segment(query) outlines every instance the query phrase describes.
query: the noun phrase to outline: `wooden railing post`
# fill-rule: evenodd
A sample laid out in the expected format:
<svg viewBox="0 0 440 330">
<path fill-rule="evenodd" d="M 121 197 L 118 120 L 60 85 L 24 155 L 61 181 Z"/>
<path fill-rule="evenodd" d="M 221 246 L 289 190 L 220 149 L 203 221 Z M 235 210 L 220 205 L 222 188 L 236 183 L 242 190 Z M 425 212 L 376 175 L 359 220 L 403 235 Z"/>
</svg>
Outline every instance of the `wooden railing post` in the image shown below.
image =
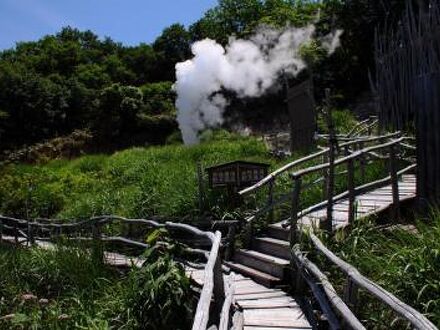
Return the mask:
<svg viewBox="0 0 440 330">
<path fill-rule="evenodd" d="M 301 177 L 294 177 L 294 188 L 292 196 L 291 212 L 290 227 L 290 248 L 292 249 L 294 245 L 298 242 L 298 228 L 297 228 L 299 208 L 300 196 L 301 189 L 302 179 Z"/>
<path fill-rule="evenodd" d="M 344 289 L 344 302 L 349 306 L 352 311 L 356 314 L 357 309 L 358 305 L 358 288 L 356 284 L 351 278 L 352 277 L 348 276 L 347 279 Z"/>
<path fill-rule="evenodd" d="M 270 207 L 269 217 L 269 221 L 272 223 L 274 220 L 274 210 L 272 205 L 273 203 L 273 198 L 274 186 L 275 182 L 274 179 L 271 179 L 268 184 L 268 195 L 267 206 Z"/>
<path fill-rule="evenodd" d="M 335 168 L 334 163 L 335 157 L 334 150 L 334 146 L 330 147 L 329 160 L 329 164 L 330 164 L 328 172 L 327 191 L 326 193 L 327 197 L 327 215 L 325 224 L 325 229 L 326 229 L 328 233 L 332 233 L 333 227 L 332 229 L 333 215 L 333 202 L 334 190 Z M 333 144 L 334 143 L 329 144 L 332 146 Z"/>
<path fill-rule="evenodd" d="M 348 224 L 351 225 L 354 223 L 355 215 L 355 200 L 356 196 L 355 185 L 354 174 L 355 176 L 354 165 L 354 161 L 355 160 L 351 159 L 347 162 L 347 169 L 348 175 L 347 179 L 348 183 L 348 190 L 349 194 L 348 199 L 349 199 L 348 220 Z"/>
<path fill-rule="evenodd" d="M 361 154 L 359 157 L 360 170 L 361 174 L 362 183 L 366 182 L 365 181 L 366 174 L 365 169 L 365 158 L 364 154 Z M 364 142 L 362 141 L 360 142 L 359 143 L 359 150 L 363 150 L 364 148 Z"/>
<path fill-rule="evenodd" d="M 358 310 L 358 288 L 356 284 L 351 278 L 352 277 L 348 276 L 344 287 L 344 291 L 343 300 L 348 307 L 352 312 L 355 316 L 357 314 Z M 344 319 L 342 324 L 344 328 L 350 329 L 348 322 Z"/>
<path fill-rule="evenodd" d="M 332 233 L 333 228 L 332 224 L 333 216 L 333 206 L 334 184 L 334 178 L 335 168 L 334 164 L 335 160 L 335 151 L 337 142 L 335 129 L 332 114 L 332 109 L 330 101 L 330 89 L 326 89 L 325 92 L 326 96 L 327 118 L 327 123 L 329 131 L 329 138 L 328 145 L 329 153 L 328 151 L 329 162 L 328 177 L 326 191 L 327 202 L 328 200 L 327 206 L 326 229 L 328 233 Z"/>
<path fill-rule="evenodd" d="M 213 282 L 214 288 L 213 286 L 214 300 L 214 310 L 215 310 L 214 314 L 215 318 L 219 318 L 214 323 L 218 324 L 220 320 L 220 317 L 224 302 L 225 298 L 225 290 L 224 279 L 222 270 L 221 257 L 218 252 L 215 262 L 213 270 Z M 216 234 L 217 239 L 221 240 L 221 235 L 218 231 Z"/>
<path fill-rule="evenodd" d="M 291 212 L 290 227 L 290 246 L 291 254 L 295 245 L 299 243 L 301 233 L 298 233 L 298 214 L 300 210 L 300 197 L 302 181 L 302 177 L 294 177 L 294 188 L 292 198 Z M 294 288 L 295 292 L 299 294 L 303 289 L 303 282 L 301 272 L 302 271 L 296 264 L 292 256 L 290 262 L 292 281 L 292 287 Z"/>
<path fill-rule="evenodd" d="M 101 228 L 99 224 L 97 223 L 93 223 L 92 226 L 93 246 L 93 256 L 94 260 L 101 262 L 104 262 L 104 258 L 103 251 L 101 243 Z"/>
<path fill-rule="evenodd" d="M 16 222 L 14 222 L 14 241 L 16 246 L 18 246 L 19 242 L 18 241 L 18 226 Z"/>
<path fill-rule="evenodd" d="M 231 260 L 232 257 L 234 253 L 235 248 L 236 230 L 236 226 L 237 225 L 233 224 L 229 226 L 227 237 L 227 248 L 225 252 L 225 260 L 227 261 Z"/>
<path fill-rule="evenodd" d="M 397 221 L 400 220 L 400 205 L 398 181 L 397 169 L 396 158 L 396 154 L 395 145 L 391 145 L 389 151 L 389 162 L 391 181 L 392 188 L 393 208 L 393 217 L 394 217 L 393 221 Z"/>
<path fill-rule="evenodd" d="M 35 241 L 34 236 L 34 230 L 32 222 L 29 222 L 28 225 L 28 244 L 30 245 L 34 245 Z"/>
<path fill-rule="evenodd" d="M 253 230 L 253 222 L 257 220 L 257 217 L 255 217 L 253 221 L 247 222 L 244 228 L 244 240 L 243 244 L 246 249 L 250 248 L 252 243 Z"/>
<path fill-rule="evenodd" d="M 327 200 L 327 191 L 329 174 L 328 169 L 324 169 L 323 174 L 323 190 L 322 188 L 323 194 L 323 200 Z M 323 158 L 322 163 L 325 164 L 329 162 L 328 152 L 323 155 Z"/>
</svg>

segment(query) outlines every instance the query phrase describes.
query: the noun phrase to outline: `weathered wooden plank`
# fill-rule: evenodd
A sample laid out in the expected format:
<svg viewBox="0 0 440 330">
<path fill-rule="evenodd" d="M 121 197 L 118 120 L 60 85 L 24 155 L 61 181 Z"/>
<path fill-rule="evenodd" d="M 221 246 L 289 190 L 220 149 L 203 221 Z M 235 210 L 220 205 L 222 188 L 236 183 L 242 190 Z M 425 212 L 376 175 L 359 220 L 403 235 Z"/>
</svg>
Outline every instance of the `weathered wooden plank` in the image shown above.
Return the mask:
<svg viewBox="0 0 440 330">
<path fill-rule="evenodd" d="M 289 327 L 271 327 L 249 326 L 244 326 L 243 330 L 309 330 L 313 328 L 309 327 L 305 327 L 307 328 L 299 327 L 293 327 L 295 328 Z"/>
<path fill-rule="evenodd" d="M 349 213 L 349 206 L 348 204 L 338 203 L 333 206 L 333 209 L 336 211 L 340 211 L 347 212 L 348 215 Z M 358 204 L 355 208 L 355 211 L 358 213 L 370 213 L 372 209 L 372 207 L 370 207 L 363 205 Z"/>
<path fill-rule="evenodd" d="M 298 303 L 292 298 L 288 296 L 284 297 L 280 297 L 264 299 L 252 300 L 241 300 L 236 302 L 238 306 L 244 309 L 265 309 L 270 308 L 293 307 L 299 307 Z"/>
<path fill-rule="evenodd" d="M 244 326 L 254 326 L 277 327 L 309 328 L 310 329 L 312 328 L 310 324 L 305 316 L 303 312 L 300 308 L 281 308 L 277 309 L 246 309 L 243 311 L 244 319 Z"/>
<path fill-rule="evenodd" d="M 259 293 L 266 293 L 271 292 L 271 289 L 262 286 L 260 287 L 255 286 L 253 287 L 241 287 L 237 286 L 235 290 L 237 296 L 238 295 L 250 294 Z"/>
<path fill-rule="evenodd" d="M 284 292 L 280 290 L 276 290 L 272 289 L 271 291 L 261 293 L 241 294 L 235 294 L 235 299 L 236 301 L 249 300 L 261 299 L 279 297 L 284 297 L 288 295 Z"/>
</svg>

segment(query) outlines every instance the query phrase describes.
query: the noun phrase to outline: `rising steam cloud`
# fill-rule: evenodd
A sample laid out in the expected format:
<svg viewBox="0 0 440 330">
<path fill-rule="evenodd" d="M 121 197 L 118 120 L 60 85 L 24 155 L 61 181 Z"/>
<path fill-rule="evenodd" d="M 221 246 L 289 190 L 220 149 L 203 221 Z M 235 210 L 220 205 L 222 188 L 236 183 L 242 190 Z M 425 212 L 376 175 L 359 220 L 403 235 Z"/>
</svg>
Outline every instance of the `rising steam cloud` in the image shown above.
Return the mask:
<svg viewBox="0 0 440 330">
<path fill-rule="evenodd" d="M 185 144 L 194 144 L 199 141 L 198 136 L 199 132 L 210 127 L 215 127 L 223 123 L 223 112 L 228 103 L 226 99 L 220 92 L 224 89 L 235 92 L 239 98 L 263 96 L 275 83 L 282 72 L 294 77 L 307 66 L 298 54 L 302 46 L 312 40 L 315 30 L 314 25 L 301 28 L 288 28 L 281 31 L 270 28 L 260 28 L 258 32 L 248 40 L 237 39 L 231 38 L 226 48 L 212 40 L 207 39 L 194 43 L 192 47 L 193 59 L 176 64 L 176 74 L 177 80 L 174 86 L 177 95 L 176 106 L 178 110 L 177 118 Z M 338 31 L 322 38 L 321 43 L 331 54 L 339 45 L 339 37 L 342 31 Z"/>
</svg>

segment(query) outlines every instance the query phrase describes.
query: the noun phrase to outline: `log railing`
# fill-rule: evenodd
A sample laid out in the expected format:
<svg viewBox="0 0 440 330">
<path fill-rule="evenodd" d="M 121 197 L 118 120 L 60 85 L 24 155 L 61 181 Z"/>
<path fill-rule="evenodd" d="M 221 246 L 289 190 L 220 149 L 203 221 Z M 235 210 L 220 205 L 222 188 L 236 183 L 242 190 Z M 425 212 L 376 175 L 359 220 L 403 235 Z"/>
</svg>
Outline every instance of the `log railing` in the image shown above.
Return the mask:
<svg viewBox="0 0 440 330">
<path fill-rule="evenodd" d="M 343 143 L 337 147 L 345 153 L 342 157 L 331 159 L 328 148 L 314 154 L 293 162 L 276 171 L 255 185 L 239 192 L 243 195 L 257 192 L 264 186 L 269 185 L 268 194 L 268 203 L 247 219 L 250 227 L 256 218 L 268 212 L 273 212 L 275 205 L 290 201 L 291 217 L 284 227 L 290 227 L 290 244 L 292 251 L 292 269 L 294 270 L 293 287 L 298 294 L 303 293 L 307 283 L 326 316 L 331 329 L 348 328 L 362 330 L 366 328 L 354 314 L 359 309 L 358 300 L 358 290 L 362 289 L 377 298 L 418 329 L 437 329 L 427 318 L 378 285 L 363 276 L 353 267 L 340 259 L 324 246 L 320 240 L 313 234 L 309 233 L 310 240 L 317 251 L 324 256 L 346 274 L 347 280 L 343 298 L 339 296 L 327 276 L 300 250 L 298 220 L 302 217 L 320 209 L 327 208 L 327 219 L 331 219 L 332 205 L 343 199 L 348 199 L 348 220 L 351 225 L 355 217 L 355 204 L 356 196 L 388 184 L 392 186 L 392 208 L 395 219 L 399 218 L 399 193 L 398 178 L 404 174 L 414 171 L 416 164 L 410 163 L 400 170 L 398 164 L 408 160 L 398 156 L 404 150 L 413 151 L 414 147 L 406 142 L 412 138 L 400 137 L 399 132 L 379 137 L 364 139 L 357 139 Z M 384 178 L 355 187 L 355 172 L 357 163 L 360 167 L 368 165 L 369 159 L 384 160 L 388 163 L 388 175 Z M 308 188 L 324 181 L 325 201 L 301 210 L 301 192 Z M 276 178 L 286 173 L 293 179 L 293 190 L 276 201 L 272 195 Z M 346 182 L 347 190 L 335 195 L 334 178 L 338 175 L 346 175 Z M 297 171 L 291 171 L 296 167 L 307 163 L 322 156 L 323 162 Z M 306 182 L 306 177 L 324 171 L 324 175 L 311 182 Z M 346 166 L 345 171 L 339 172 L 335 171 L 337 166 Z M 361 175 L 364 176 L 365 168 L 361 168 Z M 386 206 L 375 211 L 381 212 Z M 326 226 L 326 230 L 332 230 L 330 226 Z"/>
<path fill-rule="evenodd" d="M 239 192 L 240 195 L 244 196 L 256 191 L 260 189 L 271 182 L 273 182 L 280 176 L 284 174 L 288 174 L 295 168 L 303 165 L 314 160 L 320 160 L 324 157 L 328 157 L 330 150 L 329 148 L 325 148 L 320 151 L 287 164 L 275 171 L 271 173 L 260 181 L 254 185 L 244 189 Z M 367 144 L 371 143 L 375 143 L 389 139 L 396 138 L 400 137 L 401 133 L 398 132 L 388 134 L 379 136 L 368 137 L 364 137 L 353 139 L 349 141 L 339 144 L 339 148 L 351 147 L 355 147 L 361 143 Z"/>
<path fill-rule="evenodd" d="M 292 257 L 296 265 L 297 272 L 295 276 L 307 279 L 307 283 L 314 291 L 314 286 L 318 285 L 322 287 L 327 299 L 317 299 L 324 311 L 334 309 L 348 329 L 364 330 L 365 328 L 354 313 L 360 309 L 359 294 L 359 289 L 366 291 L 369 295 L 373 296 L 389 307 L 403 319 L 408 322 L 416 329 L 436 330 L 438 328 L 422 314 L 410 306 L 404 303 L 391 293 L 361 274 L 356 268 L 339 258 L 324 245 L 314 233 L 309 233 L 309 237 L 312 244 L 317 253 L 323 256 L 328 260 L 347 276 L 343 298 L 339 297 L 326 275 L 319 269 L 317 265 L 310 261 L 300 249 L 299 243 L 292 248 Z M 338 328 L 333 326 L 330 322 L 330 328 Z"/>
<path fill-rule="evenodd" d="M 101 242 L 121 243 L 128 246 L 144 249 L 150 247 L 143 242 L 120 236 L 110 236 L 104 235 L 103 227 L 118 222 L 128 226 L 136 225 L 151 228 L 164 228 L 174 232 L 179 231 L 188 233 L 197 238 L 208 240 L 211 247 L 209 251 L 186 247 L 185 252 L 205 257 L 207 261 L 204 267 L 204 280 L 196 310 L 192 330 L 206 330 L 210 323 L 219 324 L 222 310 L 226 309 L 225 294 L 225 285 L 223 279 L 220 250 L 222 234 L 218 231 L 214 232 L 203 231 L 190 225 L 170 222 L 160 223 L 152 220 L 138 219 L 131 219 L 115 216 L 104 216 L 71 223 L 53 223 L 44 220 L 30 221 L 0 216 L 0 244 L 4 238 L 12 238 L 13 243 L 17 245 L 44 245 L 44 242 L 54 242 L 60 235 L 70 240 L 89 241 L 93 242 L 93 250 Z M 93 253 L 100 253 L 99 257 L 103 258 L 103 251 L 97 248 Z M 213 301 L 213 308 L 210 307 Z M 223 325 L 225 320 L 223 317 Z"/>
<path fill-rule="evenodd" d="M 398 162 L 409 160 L 399 157 L 398 152 L 404 150 L 412 151 L 412 147 L 406 143 L 408 137 L 399 137 L 400 132 L 367 139 L 350 141 L 339 145 L 340 153 L 344 157 L 334 158 L 328 157 L 330 151 L 328 148 L 316 153 L 295 161 L 274 172 L 253 186 L 241 191 L 240 194 L 245 195 L 262 191 L 263 186 L 269 186 L 266 190 L 268 195 L 266 205 L 254 212 L 246 219 L 250 225 L 257 218 L 269 212 L 273 214 L 275 207 L 291 201 L 290 221 L 286 224 L 290 227 L 290 222 L 296 222 L 301 217 L 320 209 L 327 208 L 327 230 L 331 230 L 330 226 L 332 214 L 332 205 L 342 199 L 349 198 L 349 223 L 353 224 L 355 212 L 355 197 L 365 192 L 390 183 L 393 189 L 393 209 L 396 220 L 399 216 L 399 206 L 398 179 L 401 175 L 411 172 L 417 167 L 414 163 L 399 171 Z M 366 166 L 374 160 L 385 160 L 389 168 L 389 176 L 379 180 L 356 187 L 355 182 L 356 165 L 359 164 L 359 171 L 363 180 L 365 180 Z M 301 210 L 300 205 L 301 192 L 322 183 L 325 200 L 308 208 Z M 283 195 L 279 198 L 274 197 L 275 180 L 283 174 L 289 174 L 293 182 L 293 190 Z M 335 193 L 335 178 L 346 174 L 346 181 L 347 191 L 337 195 Z M 315 159 L 324 161 L 315 165 L 295 171 L 292 169 Z M 310 176 L 323 173 L 321 177 L 306 181 Z M 342 166 L 347 166 L 342 172 L 335 169 Z M 366 142 L 376 144 L 361 148 Z"/>
</svg>

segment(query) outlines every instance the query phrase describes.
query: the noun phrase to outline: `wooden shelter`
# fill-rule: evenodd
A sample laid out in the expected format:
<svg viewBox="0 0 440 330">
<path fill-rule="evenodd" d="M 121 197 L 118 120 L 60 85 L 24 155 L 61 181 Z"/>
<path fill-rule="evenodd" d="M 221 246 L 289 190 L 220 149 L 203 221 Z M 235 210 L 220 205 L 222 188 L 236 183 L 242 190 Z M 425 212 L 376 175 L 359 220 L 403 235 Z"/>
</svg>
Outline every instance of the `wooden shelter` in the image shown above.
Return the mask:
<svg viewBox="0 0 440 330">
<path fill-rule="evenodd" d="M 227 187 L 232 188 L 236 191 L 241 188 L 244 188 L 253 185 L 265 177 L 268 173 L 269 165 L 261 163 L 244 161 L 235 161 L 223 164 L 222 164 L 207 168 L 206 171 L 209 177 L 209 186 L 212 188 Z"/>
</svg>

